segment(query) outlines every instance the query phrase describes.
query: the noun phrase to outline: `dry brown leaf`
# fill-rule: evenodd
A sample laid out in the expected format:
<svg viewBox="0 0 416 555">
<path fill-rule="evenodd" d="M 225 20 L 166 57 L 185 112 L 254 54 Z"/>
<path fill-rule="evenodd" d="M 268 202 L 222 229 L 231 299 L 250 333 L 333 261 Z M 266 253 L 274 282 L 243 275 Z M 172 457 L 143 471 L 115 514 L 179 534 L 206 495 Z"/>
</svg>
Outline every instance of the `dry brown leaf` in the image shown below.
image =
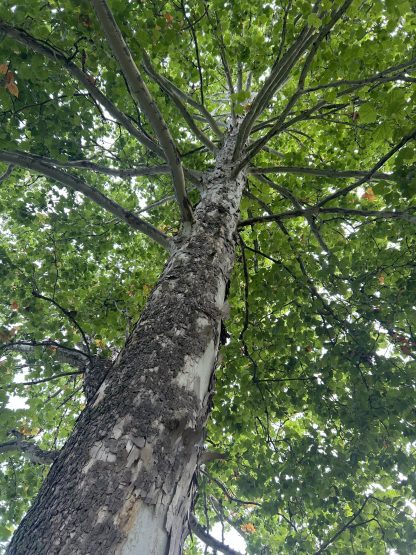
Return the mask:
<svg viewBox="0 0 416 555">
<path fill-rule="evenodd" d="M 377 196 L 374 193 L 373 189 L 370 186 L 362 196 L 361 198 L 367 200 L 371 202 L 375 200 L 376 200 Z"/>
<path fill-rule="evenodd" d="M 9 82 L 8 84 L 7 82 L 5 86 L 11 95 L 17 97 L 19 96 L 19 90 L 15 83 L 13 82 Z"/>
</svg>

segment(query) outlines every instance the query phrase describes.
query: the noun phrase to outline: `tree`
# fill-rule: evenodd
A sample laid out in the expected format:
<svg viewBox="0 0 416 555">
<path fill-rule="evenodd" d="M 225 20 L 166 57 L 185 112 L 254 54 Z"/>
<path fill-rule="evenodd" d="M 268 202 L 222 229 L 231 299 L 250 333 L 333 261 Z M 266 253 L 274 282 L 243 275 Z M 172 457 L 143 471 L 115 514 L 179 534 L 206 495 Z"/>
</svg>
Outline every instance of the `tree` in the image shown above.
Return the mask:
<svg viewBox="0 0 416 555">
<path fill-rule="evenodd" d="M 416 12 L 408 0 L 319 0 L 314 4 L 300 0 L 262 4 L 213 0 L 132 2 L 34 0 L 17 4 L 4 0 L 0 22 L 1 166 L 1 351 L 2 484 L 1 535 L 7 539 L 40 486 L 40 490 L 6 550 L 8 554 L 179 554 L 189 533 L 223 553 L 237 553 L 210 534 L 213 524 L 236 528 L 244 536 L 249 553 L 411 553 L 416 545 L 413 519 L 415 420 L 413 401 L 416 373 L 416 272 L 415 34 Z M 201 553 L 198 542 L 189 537 L 186 553 Z M 13 406 L 13 394 L 25 398 L 24 409 Z"/>
</svg>

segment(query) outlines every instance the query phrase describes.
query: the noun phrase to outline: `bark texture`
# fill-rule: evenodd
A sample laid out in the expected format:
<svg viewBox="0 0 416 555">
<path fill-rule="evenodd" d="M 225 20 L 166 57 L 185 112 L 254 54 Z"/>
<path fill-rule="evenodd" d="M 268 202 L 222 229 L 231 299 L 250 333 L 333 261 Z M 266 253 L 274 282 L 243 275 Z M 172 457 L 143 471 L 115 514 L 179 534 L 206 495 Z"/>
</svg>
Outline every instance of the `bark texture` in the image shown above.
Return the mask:
<svg viewBox="0 0 416 555">
<path fill-rule="evenodd" d="M 240 200 L 245 182 L 244 174 L 232 177 L 232 158 L 236 129 L 231 131 L 217 157 L 216 168 L 203 178 L 207 189 L 195 212 L 195 222 L 190 232 L 176 238 L 176 247 L 134 331 L 94 397 L 80 417 L 74 432 L 54 464 L 33 506 L 16 532 L 8 549 L 8 555 L 168 555 L 179 555 L 188 529 L 188 517 L 193 495 L 193 478 L 204 436 L 204 429 L 210 408 L 213 384 L 213 375 L 218 348 L 226 285 L 233 265 Z"/>
</svg>

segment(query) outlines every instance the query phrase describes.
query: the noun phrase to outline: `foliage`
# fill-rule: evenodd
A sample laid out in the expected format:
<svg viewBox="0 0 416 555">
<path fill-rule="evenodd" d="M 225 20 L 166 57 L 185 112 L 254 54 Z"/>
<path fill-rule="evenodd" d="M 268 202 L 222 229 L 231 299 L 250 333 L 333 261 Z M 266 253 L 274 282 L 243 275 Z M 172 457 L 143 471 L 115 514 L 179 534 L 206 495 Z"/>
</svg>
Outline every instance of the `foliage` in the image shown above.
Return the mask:
<svg viewBox="0 0 416 555">
<path fill-rule="evenodd" d="M 275 168 L 251 173 L 242 203 L 239 248 L 229 296 L 232 317 L 225 323 L 230 336 L 221 352 L 213 411 L 207 434 L 206 446 L 227 456 L 200 468 L 195 515 L 208 528 L 218 521 L 235 528 L 244 536 L 249 553 L 412 553 L 416 547 L 416 531 L 413 523 L 416 476 L 414 465 L 416 358 L 416 246 L 415 55 L 416 10 L 409 1 L 354 0 L 314 47 L 299 55 L 287 76 L 264 107 L 251 132 L 251 144 L 260 146 L 250 162 L 252 168 Z M 118 353 L 138 317 L 167 257 L 162 248 L 89 200 L 34 169 L 9 165 L 2 157 L 0 191 L 2 235 L 0 239 L 0 341 L 3 347 L 18 341 L 49 342 L 110 359 Z M 262 4 L 245 1 L 137 2 L 113 0 L 110 5 L 136 61 L 147 51 L 154 68 L 209 111 L 223 132 L 232 114 L 243 117 L 251 113 L 253 101 L 274 64 L 294 44 L 305 25 L 319 33 L 342 2 L 322 0 L 315 10 L 304 0 Z M 58 60 L 38 53 L 0 28 L 0 149 L 54 159 L 53 165 L 81 178 L 133 213 L 172 194 L 172 180 L 166 172 L 150 176 L 116 176 L 82 167 L 80 160 L 115 170 L 159 166 L 165 161 L 142 145 Z M 29 354 L 4 348 L 0 364 L 1 443 L 9 440 L 7 433 L 16 429 L 47 451 L 62 446 L 83 406 L 82 375 L 56 356 L 60 346 L 34 347 Z M 133 100 L 89 2 L 31 0 L 19 3 L 3 0 L 1 22 L 23 30 L 44 45 L 51 45 L 77 66 L 142 133 L 154 138 L 154 131 Z M 5 541 L 23 514 L 47 470 L 28 461 L 21 452 L 2 457 L 0 536 Z M 199 172 L 213 167 L 214 155 L 187 126 L 171 95 L 147 75 L 145 80 L 169 126 L 185 168 Z M 179 211 L 172 199 L 146 212 L 146 220 L 171 238 L 179 230 Z M 214 145 L 220 141 L 193 105 L 187 107 L 194 121 Z M 197 180 L 187 175 L 190 201 L 198 203 Z M 277 122 L 280 126 L 261 150 L 259 141 Z M 71 374 L 32 385 L 21 384 L 60 374 Z M 25 399 L 24 408 L 12 408 L 15 395 Z M 344 178 L 342 171 L 363 172 Z M 201 552 L 195 544 L 188 553 Z"/>
</svg>

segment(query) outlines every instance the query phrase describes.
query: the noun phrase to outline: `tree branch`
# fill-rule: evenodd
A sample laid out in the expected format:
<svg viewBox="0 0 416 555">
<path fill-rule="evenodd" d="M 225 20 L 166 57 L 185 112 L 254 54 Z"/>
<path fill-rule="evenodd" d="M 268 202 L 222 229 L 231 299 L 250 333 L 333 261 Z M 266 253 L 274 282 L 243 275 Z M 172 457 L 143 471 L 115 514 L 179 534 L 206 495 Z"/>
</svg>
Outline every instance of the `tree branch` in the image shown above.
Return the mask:
<svg viewBox="0 0 416 555">
<path fill-rule="evenodd" d="M 38 464 L 52 464 L 59 454 L 59 450 L 45 451 L 43 450 L 35 444 L 22 438 L 26 437 L 15 429 L 9 434 L 17 436 L 15 440 L 3 443 L 0 444 L 0 453 L 4 453 L 17 451 L 25 455 L 31 463 Z"/>
<path fill-rule="evenodd" d="M 191 225 L 193 221 L 192 206 L 187 196 L 185 185 L 185 178 L 179 154 L 167 125 L 155 101 L 151 95 L 135 63 L 128 47 L 109 7 L 106 0 L 91 0 L 102 29 L 113 54 L 121 68 L 133 99 L 142 110 L 149 121 L 163 149 L 167 162 L 171 169 L 174 187 L 182 218 L 184 224 Z"/>
<path fill-rule="evenodd" d="M 198 127 L 193 117 L 188 111 L 180 98 L 173 88 L 171 88 L 166 80 L 164 80 L 162 76 L 158 74 L 152 65 L 149 57 L 144 51 L 143 56 L 143 66 L 148 75 L 152 78 L 171 99 L 174 103 L 188 125 L 189 128 L 194 134 L 210 151 L 214 153 L 218 150 L 216 146 Z"/>
<path fill-rule="evenodd" d="M 6 344 L 0 345 L 0 351 L 12 351 L 24 353 L 31 353 L 38 347 L 48 348 L 54 352 L 57 359 L 72 366 L 83 370 L 87 365 L 90 359 L 89 355 L 77 349 L 64 346 L 54 341 L 46 340 L 48 341 L 31 341 L 21 340 L 19 341 L 13 342 Z"/>
<path fill-rule="evenodd" d="M 6 170 L 0 177 L 0 184 L 3 182 L 12 174 L 14 167 L 11 163 Z"/>
<path fill-rule="evenodd" d="M 337 207 L 327 208 L 320 208 L 317 204 L 314 207 L 302 210 L 295 210 L 283 212 L 279 214 L 273 214 L 255 217 L 241 221 L 238 225 L 240 228 L 252 225 L 258 223 L 265 223 L 273 221 L 279 221 L 299 217 L 303 217 L 307 218 L 310 214 L 316 216 L 320 214 L 341 214 L 346 216 L 350 215 L 352 216 L 363 217 L 372 216 L 377 218 L 392 219 L 402 219 L 416 225 L 416 216 L 412 216 L 408 211 L 404 211 L 400 212 L 383 210 L 379 211 L 375 210 L 361 210 Z"/>
<path fill-rule="evenodd" d="M 416 127 L 413 131 L 408 134 L 379 160 L 367 174 L 366 174 L 360 179 L 354 183 L 346 187 L 331 194 L 326 197 L 315 206 L 320 207 L 328 202 L 340 197 L 341 196 L 345 196 L 347 193 L 360 186 L 371 179 L 376 173 L 391 157 L 410 141 L 416 138 Z"/>
<path fill-rule="evenodd" d="M 0 389 L 13 388 L 24 386 L 28 386 L 37 385 L 41 383 L 45 383 L 51 381 L 53 381 L 62 377 L 81 375 L 85 375 L 84 370 L 78 370 L 80 371 L 66 372 L 62 372 L 49 377 L 41 378 L 33 380 L 22 382 L 11 383 L 5 386 L 0 387 Z"/>
<path fill-rule="evenodd" d="M 156 143 L 149 137 L 134 126 L 131 120 L 125 113 L 120 110 L 103 94 L 93 82 L 90 75 L 84 72 L 71 60 L 66 57 L 61 51 L 45 42 L 38 40 L 29 34 L 24 29 L 15 28 L 0 20 L 0 31 L 6 35 L 34 51 L 43 55 L 55 62 L 57 62 L 73 75 L 87 90 L 93 99 L 103 106 L 112 116 L 121 125 L 142 144 L 159 156 L 164 158 L 164 153 Z"/>
<path fill-rule="evenodd" d="M 175 94 L 177 97 L 196 109 L 201 114 L 200 118 L 208 123 L 213 131 L 219 139 L 223 139 L 223 134 L 217 123 L 214 118 L 208 110 L 202 105 L 196 101 L 195 101 L 193 97 L 183 91 L 178 87 L 174 83 L 164 76 L 157 74 L 158 78 L 165 88 L 170 90 L 171 94 Z M 143 62 L 143 66 L 146 72 L 147 70 L 145 57 Z"/>
<path fill-rule="evenodd" d="M 227 546 L 206 532 L 203 526 L 199 524 L 195 517 L 191 513 L 189 520 L 190 527 L 193 533 L 203 542 L 208 546 L 225 554 L 226 555 L 242 555 L 241 553 Z"/>
<path fill-rule="evenodd" d="M 249 172 L 253 174 L 262 174 L 273 173 L 278 174 L 282 173 L 306 175 L 311 175 L 321 177 L 327 177 L 332 179 L 347 178 L 354 178 L 367 176 L 370 171 L 352 170 L 340 170 L 340 171 L 330 168 L 315 168 L 295 166 L 280 166 L 258 167 L 249 167 Z M 395 181 L 394 175 L 390 173 L 374 172 L 371 177 L 372 180 L 382 180 Z"/>
<path fill-rule="evenodd" d="M 0 160 L 8 162 L 40 173 L 75 191 L 80 192 L 94 202 L 126 223 L 131 227 L 143 233 L 170 252 L 171 246 L 169 238 L 159 230 L 133 213 L 125 209 L 117 203 L 106 196 L 97 189 L 87 184 L 83 179 L 53 167 L 46 163 L 40 158 L 27 153 L 17 152 L 9 152 L 0 150 Z"/>
<path fill-rule="evenodd" d="M 90 359 L 91 355 L 90 348 L 88 339 L 85 333 L 80 325 L 77 321 L 72 313 L 57 302 L 55 299 L 41 294 L 37 291 L 33 289 L 32 294 L 33 296 L 39 299 L 44 300 L 50 303 L 60 310 L 74 325 L 80 333 L 83 340 L 85 346 L 87 350 L 88 356 Z"/>
<path fill-rule="evenodd" d="M 335 534 L 318 549 L 313 555 L 319 555 L 325 551 L 327 547 L 334 543 L 338 537 L 342 534 L 363 511 L 369 499 L 370 498 L 366 497 L 360 508 L 356 511 L 346 523 L 340 528 L 336 534 Z"/>
<path fill-rule="evenodd" d="M 273 95 L 286 81 L 293 67 L 311 43 L 314 37 L 313 33 L 308 27 L 304 27 L 296 40 L 286 52 L 281 59 L 276 61 L 272 68 L 270 75 L 266 80 L 262 88 L 257 94 L 241 125 L 236 143 L 234 155 L 234 160 L 238 159 L 243 145 L 244 145 L 256 120 L 262 112 Z"/>
<path fill-rule="evenodd" d="M 353 86 L 355 91 L 357 86 L 362 86 L 376 82 L 383 83 L 401 79 L 405 79 L 404 70 L 412 67 L 416 65 L 416 58 L 412 58 L 411 60 L 392 66 L 381 71 L 372 76 L 356 80 L 342 79 L 324 84 L 308 88 L 303 90 L 301 94 L 307 94 L 325 89 L 343 86 Z M 388 76 L 387 74 L 391 73 L 399 71 L 401 72 L 392 76 Z M 348 89 L 341 92 L 344 94 L 349 93 Z"/>
</svg>

